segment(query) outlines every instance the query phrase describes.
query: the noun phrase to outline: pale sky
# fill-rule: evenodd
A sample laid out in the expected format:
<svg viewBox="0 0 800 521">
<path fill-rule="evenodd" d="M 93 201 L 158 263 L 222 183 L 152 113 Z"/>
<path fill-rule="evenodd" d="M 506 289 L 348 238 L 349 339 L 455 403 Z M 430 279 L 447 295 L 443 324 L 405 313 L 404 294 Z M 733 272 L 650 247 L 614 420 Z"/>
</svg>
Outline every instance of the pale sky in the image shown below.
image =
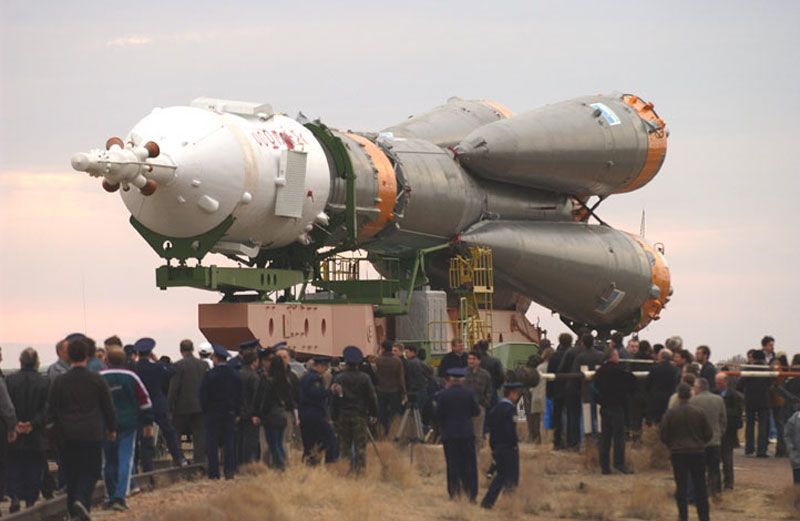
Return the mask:
<svg viewBox="0 0 800 521">
<path fill-rule="evenodd" d="M 666 163 L 654 181 L 635 193 L 613 196 L 600 208 L 600 216 L 617 228 L 638 233 L 642 208 L 647 212 L 647 240 L 665 243 L 676 293 L 660 320 L 640 335 L 657 342 L 680 333 L 689 348 L 708 343 L 714 359 L 746 351 L 768 333 L 777 337 L 777 350 L 800 351 L 790 331 L 799 287 L 796 264 L 800 249 L 794 206 L 800 195 L 796 124 L 800 116 L 800 35 L 800 1 L 555 2 L 251 2 L 141 1 L 128 5 L 84 1 L 0 1 L 0 346 L 4 347 L 4 367 L 15 366 L 19 346 L 35 345 L 48 363 L 53 359 L 52 345 L 67 333 L 84 330 L 99 340 L 116 332 L 127 342 L 153 335 L 163 353 L 175 355 L 180 338 L 199 340 L 196 304 L 216 301 L 218 295 L 185 288 L 160 292 L 154 284 L 159 258 L 128 224 L 128 215 L 118 195 L 105 193 L 97 180 L 71 170 L 69 160 L 72 153 L 102 146 L 108 136 L 123 135 L 154 107 L 186 104 L 201 95 L 271 103 L 275 109 L 293 116 L 299 111 L 342 129 L 378 130 L 453 97 L 496 99 L 516 112 L 581 95 L 615 91 L 631 92 L 653 102 L 671 131 Z M 566 328 L 547 311 L 537 307 L 528 314 L 555 336 Z"/>
</svg>

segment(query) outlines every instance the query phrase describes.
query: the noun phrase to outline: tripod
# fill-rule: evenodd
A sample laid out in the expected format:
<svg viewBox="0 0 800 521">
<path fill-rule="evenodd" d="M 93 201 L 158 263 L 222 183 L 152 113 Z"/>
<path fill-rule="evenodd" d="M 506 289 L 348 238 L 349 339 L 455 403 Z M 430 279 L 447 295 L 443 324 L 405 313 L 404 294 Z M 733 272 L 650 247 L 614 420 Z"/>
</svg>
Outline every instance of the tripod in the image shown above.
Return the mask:
<svg viewBox="0 0 800 521">
<path fill-rule="evenodd" d="M 416 402 L 416 396 L 409 393 L 407 405 L 408 405 L 403 415 L 395 437 L 395 442 L 407 441 L 410 445 L 410 459 L 413 464 L 413 451 L 415 443 L 422 443 L 424 438 L 423 425 L 420 412 Z M 407 435 L 407 427 L 410 423 L 411 433 Z"/>
</svg>

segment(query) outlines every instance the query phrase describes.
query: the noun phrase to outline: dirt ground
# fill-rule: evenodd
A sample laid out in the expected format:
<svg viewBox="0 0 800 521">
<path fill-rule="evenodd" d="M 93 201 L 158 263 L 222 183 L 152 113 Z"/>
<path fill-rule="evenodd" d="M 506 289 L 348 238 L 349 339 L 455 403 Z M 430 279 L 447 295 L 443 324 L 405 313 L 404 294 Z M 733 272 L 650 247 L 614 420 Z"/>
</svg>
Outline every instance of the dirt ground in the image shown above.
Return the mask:
<svg viewBox="0 0 800 521">
<path fill-rule="evenodd" d="M 377 444 L 385 466 L 380 464 L 373 449 L 369 448 L 367 474 L 359 478 L 349 476 L 345 463 L 311 469 L 296 462 L 283 474 L 258 465 L 247 467 L 232 481 L 211 482 L 206 480 L 178 484 L 130 497 L 128 512 L 114 515 L 102 513 L 103 519 L 122 521 L 159 519 L 173 521 L 292 520 L 305 518 L 362 521 L 383 521 L 417 519 L 466 520 L 521 519 L 535 521 L 562 519 L 603 520 L 649 520 L 676 519 L 677 513 L 672 495 L 674 487 L 666 454 L 651 438 L 641 449 L 628 449 L 629 459 L 635 475 L 600 475 L 595 448 L 582 453 L 554 452 L 545 446 L 521 445 L 521 483 L 515 494 L 501 496 L 494 510 L 488 512 L 465 501 L 451 501 L 447 498 L 443 454 L 441 446 L 417 446 L 414 451 L 415 461 L 411 465 L 408 451 L 389 443 Z M 712 520 L 751 521 L 800 519 L 800 511 L 792 511 L 794 492 L 791 483 L 791 469 L 786 459 L 760 459 L 744 457 L 739 449 L 735 460 L 736 491 L 723 493 L 722 500 L 711 504 Z M 487 448 L 478 455 L 481 474 L 488 467 L 490 455 Z M 480 475 L 480 494 L 486 493 L 487 481 Z M 695 512 L 690 508 L 690 519 L 696 519 Z M 297 462 L 300 455 L 293 452 L 292 457 Z"/>
</svg>

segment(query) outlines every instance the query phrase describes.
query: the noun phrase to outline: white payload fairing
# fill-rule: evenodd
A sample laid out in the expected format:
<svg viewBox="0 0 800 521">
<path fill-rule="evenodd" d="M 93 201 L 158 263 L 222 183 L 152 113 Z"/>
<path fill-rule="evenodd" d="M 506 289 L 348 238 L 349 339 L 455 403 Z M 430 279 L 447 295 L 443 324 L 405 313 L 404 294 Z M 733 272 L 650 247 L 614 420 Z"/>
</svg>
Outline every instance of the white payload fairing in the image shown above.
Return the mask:
<svg viewBox="0 0 800 521">
<path fill-rule="evenodd" d="M 568 323 L 602 329 L 637 330 L 658 317 L 672 291 L 669 273 L 663 254 L 642 240 L 604 225 L 587 225 L 589 199 L 635 190 L 650 181 L 660 169 L 666 153 L 667 130 L 651 105 L 630 94 L 577 98 L 513 116 L 494 101 L 451 99 L 444 105 L 379 132 L 340 132 L 315 122 L 300 121 L 274 112 L 270 105 L 201 98 L 186 107 L 157 108 L 135 125 L 125 139 L 110 138 L 105 149 L 76 154 L 72 159 L 73 168 L 101 178 L 107 191 L 121 190 L 123 200 L 138 225 L 161 237 L 178 239 L 199 238 L 224 226 L 209 250 L 257 261 L 282 248 L 303 247 L 314 251 L 348 242 L 375 255 L 409 256 L 421 249 L 449 241 L 488 246 L 494 251 L 499 293 L 507 296 L 495 305 L 512 307 L 522 298 L 530 298 L 560 313 Z"/>
</svg>

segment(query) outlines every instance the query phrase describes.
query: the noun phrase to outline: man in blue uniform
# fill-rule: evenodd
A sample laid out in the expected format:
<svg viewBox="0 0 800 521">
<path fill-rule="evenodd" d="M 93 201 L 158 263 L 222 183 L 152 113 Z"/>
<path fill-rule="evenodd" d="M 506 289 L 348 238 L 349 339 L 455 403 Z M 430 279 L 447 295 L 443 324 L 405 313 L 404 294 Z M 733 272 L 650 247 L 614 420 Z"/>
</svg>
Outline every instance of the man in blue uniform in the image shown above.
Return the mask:
<svg viewBox="0 0 800 521">
<path fill-rule="evenodd" d="M 258 350 L 262 348 L 258 339 L 253 339 L 241 343 L 237 345 L 237 354 L 228 360 L 227 364 L 232 369 L 238 372 L 243 368 L 243 357 L 246 352 L 253 351 L 257 353 Z"/>
<path fill-rule="evenodd" d="M 504 398 L 490 410 L 487 420 L 490 436 L 490 445 L 496 467 L 496 473 L 480 506 L 488 509 L 492 508 L 502 489 L 512 490 L 519 484 L 519 463 L 518 438 L 515 420 L 517 412 L 517 404 L 522 393 L 523 385 L 520 381 L 504 384 L 503 389 Z"/>
<path fill-rule="evenodd" d="M 241 380 L 235 371 L 226 364 L 230 353 L 222 346 L 217 344 L 212 344 L 213 352 L 212 359 L 214 363 L 214 367 L 206 373 L 200 387 L 200 404 L 205 417 L 208 473 L 210 479 L 220 479 L 219 462 L 219 449 L 222 444 L 224 456 L 224 473 L 225 479 L 233 479 L 236 470 L 235 437 L 235 425 L 239 417 L 242 404 L 242 384 Z"/>
<path fill-rule="evenodd" d="M 167 399 L 164 392 L 172 375 L 172 370 L 157 360 L 153 353 L 156 342 L 151 338 L 144 337 L 136 341 L 134 347 L 139 359 L 135 367 L 135 372 L 144 385 L 151 399 L 153 406 L 154 421 L 163 433 L 175 466 L 180 466 L 184 464 L 185 460 L 179 446 L 178 435 L 169 415 Z M 142 432 L 143 426 L 140 426 L 138 436 L 140 440 L 142 471 L 148 472 L 153 470 L 154 446 L 154 437 L 146 438 Z"/>
<path fill-rule="evenodd" d="M 319 462 L 319 451 L 325 450 L 325 463 L 331 463 L 338 458 L 335 435 L 328 417 L 328 411 L 330 392 L 325 386 L 322 376 L 327 370 L 331 360 L 326 357 L 315 357 L 313 361 L 312 370 L 305 373 L 300 380 L 299 406 L 298 408 L 301 434 L 303 445 L 303 457 L 307 464 L 314 465 Z"/>
<path fill-rule="evenodd" d="M 463 385 L 466 369 L 460 367 L 447 369 L 447 388 L 436 395 L 436 412 L 442 438 L 447 468 L 448 492 L 451 498 L 456 498 L 464 489 L 472 503 L 476 500 L 478 489 L 477 462 L 475 444 L 475 432 L 472 419 L 480 414 L 480 408 L 474 391 Z"/>
</svg>

